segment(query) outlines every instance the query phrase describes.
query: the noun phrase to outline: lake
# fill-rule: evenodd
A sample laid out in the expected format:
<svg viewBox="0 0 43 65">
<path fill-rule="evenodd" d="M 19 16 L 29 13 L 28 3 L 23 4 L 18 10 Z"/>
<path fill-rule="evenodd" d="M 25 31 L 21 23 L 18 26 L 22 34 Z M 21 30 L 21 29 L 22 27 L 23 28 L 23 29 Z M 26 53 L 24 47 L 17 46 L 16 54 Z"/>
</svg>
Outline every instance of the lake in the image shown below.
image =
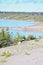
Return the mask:
<svg viewBox="0 0 43 65">
<path fill-rule="evenodd" d="M 30 22 L 26 21 L 22 21 L 16 20 L 0 20 L 0 27 L 19 27 L 30 26 L 37 24 L 37 22 L 33 22 L 32 20 L 32 22 L 28 21 Z"/>
<path fill-rule="evenodd" d="M 13 36 L 17 36 L 17 32 L 18 33 L 21 35 L 25 35 L 23 36 L 28 37 L 28 35 L 32 35 L 36 37 L 37 39 L 39 36 L 43 36 L 43 33 L 39 33 L 29 32 L 22 31 L 15 30 L 11 30 L 7 31 L 11 34 L 11 36 L 15 37 Z"/>
<path fill-rule="evenodd" d="M 31 21 L 27 22 L 29 21 L 24 21 L 12 20 L 0 20 L 0 27 L 21 27 L 28 26 L 32 26 L 36 24 L 38 23 L 36 22 L 32 22 L 34 21 L 30 22 Z M 27 37 L 29 35 L 34 35 L 36 37 L 42 36 L 43 34 L 43 33 L 39 33 L 29 32 L 22 31 L 14 30 L 9 30 L 6 32 L 9 32 L 13 37 L 16 36 L 17 36 L 17 32 L 21 35 L 23 35 Z"/>
</svg>

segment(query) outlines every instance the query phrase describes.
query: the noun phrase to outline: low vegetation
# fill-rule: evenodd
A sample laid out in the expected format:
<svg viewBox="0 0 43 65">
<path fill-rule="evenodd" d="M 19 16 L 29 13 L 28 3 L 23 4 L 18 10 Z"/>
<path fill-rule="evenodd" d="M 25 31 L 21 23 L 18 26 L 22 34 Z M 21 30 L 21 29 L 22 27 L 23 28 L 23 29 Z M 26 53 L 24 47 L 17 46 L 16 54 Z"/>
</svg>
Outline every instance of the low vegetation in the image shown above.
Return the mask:
<svg viewBox="0 0 43 65">
<path fill-rule="evenodd" d="M 26 40 L 26 37 L 25 36 L 21 36 L 18 32 L 17 35 L 14 39 L 14 44 L 18 44 L 18 42 L 21 42 Z"/>
<path fill-rule="evenodd" d="M 8 51 L 4 51 L 6 52 L 2 52 L 1 56 L 10 57 L 12 54 Z"/>
<path fill-rule="evenodd" d="M 4 31 L 4 29 L 2 29 L 2 31 L 0 33 L 0 48 L 3 47 L 8 46 L 13 43 L 11 37 L 9 33 Z"/>
<path fill-rule="evenodd" d="M 40 37 L 41 38 L 40 36 L 38 40 L 35 36 L 31 35 L 28 35 L 28 37 L 26 37 L 22 35 L 21 36 L 18 32 L 16 37 L 15 35 L 13 39 L 12 38 L 11 34 L 9 34 L 9 32 L 4 31 L 4 30 L 3 28 L 1 32 L 0 30 L 0 48 L 12 45 L 16 45 L 23 42 L 23 41 L 27 41 L 32 40 L 39 41 Z"/>
<path fill-rule="evenodd" d="M 27 37 L 27 41 L 36 39 L 37 38 L 32 35 L 30 35 Z"/>
</svg>

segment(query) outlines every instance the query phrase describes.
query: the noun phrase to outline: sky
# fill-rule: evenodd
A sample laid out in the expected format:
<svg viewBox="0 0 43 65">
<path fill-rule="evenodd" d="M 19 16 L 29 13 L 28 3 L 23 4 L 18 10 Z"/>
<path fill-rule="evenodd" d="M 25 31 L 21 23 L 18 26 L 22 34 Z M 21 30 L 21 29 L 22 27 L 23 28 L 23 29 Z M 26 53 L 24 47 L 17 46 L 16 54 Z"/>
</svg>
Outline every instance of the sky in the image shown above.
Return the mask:
<svg viewBox="0 0 43 65">
<path fill-rule="evenodd" d="M 43 0 L 0 0 L 0 11 L 5 11 L 8 12 L 6 11 L 11 12 L 43 12 Z"/>
</svg>

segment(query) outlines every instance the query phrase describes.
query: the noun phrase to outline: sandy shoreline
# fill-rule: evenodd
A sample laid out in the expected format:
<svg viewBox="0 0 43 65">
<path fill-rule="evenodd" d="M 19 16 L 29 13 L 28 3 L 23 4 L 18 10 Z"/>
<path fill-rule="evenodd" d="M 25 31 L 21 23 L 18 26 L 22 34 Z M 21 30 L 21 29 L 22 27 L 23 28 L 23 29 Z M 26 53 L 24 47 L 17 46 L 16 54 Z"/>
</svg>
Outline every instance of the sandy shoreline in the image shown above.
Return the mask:
<svg viewBox="0 0 43 65">
<path fill-rule="evenodd" d="M 30 32 L 39 32 L 43 33 L 43 26 L 30 26 L 26 27 L 9 27 L 8 30 L 17 30 Z M 0 27 L 0 30 L 4 29 L 7 30 L 7 27 Z"/>
</svg>

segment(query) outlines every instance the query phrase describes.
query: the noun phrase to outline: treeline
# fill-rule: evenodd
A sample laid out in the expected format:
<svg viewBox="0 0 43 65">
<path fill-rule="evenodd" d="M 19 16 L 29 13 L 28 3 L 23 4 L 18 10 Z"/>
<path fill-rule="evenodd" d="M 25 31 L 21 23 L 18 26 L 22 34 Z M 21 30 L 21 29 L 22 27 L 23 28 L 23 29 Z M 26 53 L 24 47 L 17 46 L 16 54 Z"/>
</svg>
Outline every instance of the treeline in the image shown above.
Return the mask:
<svg viewBox="0 0 43 65">
<path fill-rule="evenodd" d="M 43 12 L 1 12 L 0 10 L 0 14 L 23 14 L 34 15 L 43 15 Z"/>
</svg>

